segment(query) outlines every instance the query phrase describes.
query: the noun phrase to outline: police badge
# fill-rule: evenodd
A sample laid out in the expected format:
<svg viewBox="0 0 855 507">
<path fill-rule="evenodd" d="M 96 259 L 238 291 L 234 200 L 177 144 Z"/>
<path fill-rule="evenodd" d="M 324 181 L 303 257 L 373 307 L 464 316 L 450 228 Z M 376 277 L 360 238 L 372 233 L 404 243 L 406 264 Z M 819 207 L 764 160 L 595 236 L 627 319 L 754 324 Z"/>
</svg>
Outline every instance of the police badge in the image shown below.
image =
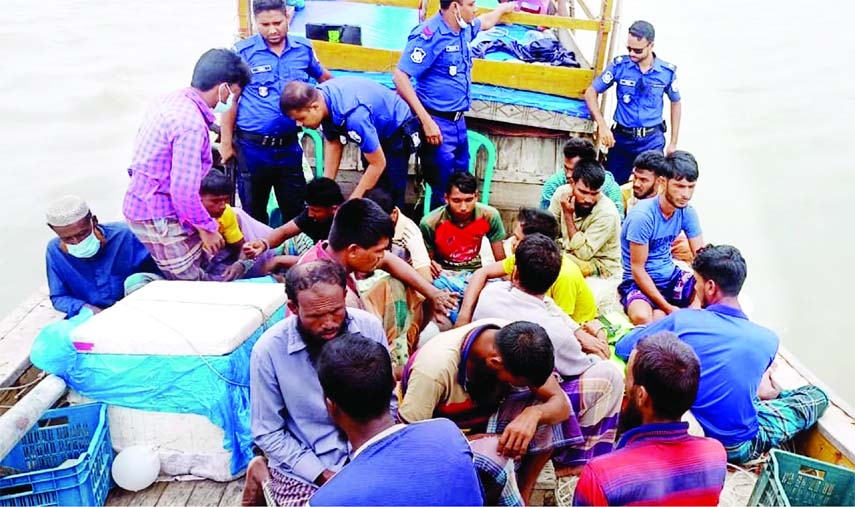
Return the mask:
<svg viewBox="0 0 855 507">
<path fill-rule="evenodd" d="M 419 64 L 425 59 L 426 53 L 423 49 L 417 47 L 413 49 L 410 58 L 414 63 Z"/>
<path fill-rule="evenodd" d="M 265 86 L 260 86 L 259 89 L 259 95 L 262 97 L 266 97 L 269 95 L 269 91 L 267 87 Z"/>
</svg>

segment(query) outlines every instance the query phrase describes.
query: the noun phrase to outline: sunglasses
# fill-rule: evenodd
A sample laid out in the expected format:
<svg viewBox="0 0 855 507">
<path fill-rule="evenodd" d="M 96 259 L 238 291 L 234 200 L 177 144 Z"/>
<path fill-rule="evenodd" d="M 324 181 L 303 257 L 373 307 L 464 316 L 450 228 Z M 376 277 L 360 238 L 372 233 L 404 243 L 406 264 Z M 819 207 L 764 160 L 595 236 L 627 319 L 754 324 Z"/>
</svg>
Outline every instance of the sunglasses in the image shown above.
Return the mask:
<svg viewBox="0 0 855 507">
<path fill-rule="evenodd" d="M 641 48 L 635 48 L 628 46 L 627 47 L 627 51 L 634 54 L 641 55 L 644 51 L 646 49 L 651 45 L 649 44 Z"/>
</svg>

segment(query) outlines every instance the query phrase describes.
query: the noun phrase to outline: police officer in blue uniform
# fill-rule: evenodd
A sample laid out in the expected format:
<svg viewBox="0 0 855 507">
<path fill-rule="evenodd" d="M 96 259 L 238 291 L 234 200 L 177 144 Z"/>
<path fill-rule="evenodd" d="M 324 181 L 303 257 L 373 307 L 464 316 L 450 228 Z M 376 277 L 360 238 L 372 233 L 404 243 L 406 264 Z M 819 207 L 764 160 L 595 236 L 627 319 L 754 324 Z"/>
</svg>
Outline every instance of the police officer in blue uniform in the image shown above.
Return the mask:
<svg viewBox="0 0 855 507">
<path fill-rule="evenodd" d="M 480 31 L 492 28 L 504 14 L 514 10 L 516 2 L 501 3 L 493 12 L 476 17 L 475 0 L 440 0 L 440 12 L 416 27 L 411 33 L 393 77 L 398 92 L 410 106 L 422 124 L 425 137 L 420 156 L 424 177 L 433 189 L 445 189 L 451 172 L 469 170 L 469 153 L 464 113 L 470 108 L 470 97 L 472 60 L 469 44 Z M 433 207 L 442 203 L 441 191 L 434 191 Z M 411 78 L 416 78 L 416 87 L 412 85 Z"/>
<path fill-rule="evenodd" d="M 302 149 L 297 139 L 298 130 L 296 124 L 279 111 L 279 99 L 282 88 L 290 81 L 326 80 L 333 77 L 318 61 L 308 40 L 288 34 L 288 19 L 284 0 L 253 0 L 253 10 L 258 34 L 237 43 L 234 49 L 250 67 L 252 80 L 243 90 L 236 107 L 222 117 L 221 154 L 224 162 L 236 155 L 239 169 L 238 190 L 242 205 L 252 217 L 264 223 L 268 223 L 267 204 L 272 186 L 285 223 L 303 210 L 306 183 L 302 166 Z"/>
<path fill-rule="evenodd" d="M 365 171 L 350 197 L 355 198 L 360 197 L 376 186 L 388 191 L 399 208 L 404 205 L 410 156 L 420 144 L 420 124 L 406 103 L 393 91 L 370 79 L 359 77 L 340 77 L 314 86 L 300 82 L 290 82 L 283 91 L 280 104 L 282 112 L 304 127 L 315 128 L 321 126 L 326 139 L 324 176 L 334 179 L 338 171 L 344 144 L 351 142 L 359 146 Z"/>
<path fill-rule="evenodd" d="M 645 21 L 636 21 L 630 26 L 627 45 L 628 55 L 618 56 L 585 92 L 585 100 L 593 118 L 597 123 L 600 140 L 608 149 L 607 169 L 612 172 L 619 185 L 629 180 L 635 158 L 643 151 L 651 150 L 662 151 L 665 147 L 666 124 L 663 120 L 663 98 L 667 93 L 671 106 L 671 132 L 666 154 L 673 153 L 677 148 L 681 114 L 681 98 L 677 85 L 675 66 L 658 58 L 653 51 L 655 32 L 653 26 Z M 597 97 L 613 85 L 616 85 L 617 104 L 614 116 L 615 125 L 610 131 L 598 106 Z"/>
</svg>

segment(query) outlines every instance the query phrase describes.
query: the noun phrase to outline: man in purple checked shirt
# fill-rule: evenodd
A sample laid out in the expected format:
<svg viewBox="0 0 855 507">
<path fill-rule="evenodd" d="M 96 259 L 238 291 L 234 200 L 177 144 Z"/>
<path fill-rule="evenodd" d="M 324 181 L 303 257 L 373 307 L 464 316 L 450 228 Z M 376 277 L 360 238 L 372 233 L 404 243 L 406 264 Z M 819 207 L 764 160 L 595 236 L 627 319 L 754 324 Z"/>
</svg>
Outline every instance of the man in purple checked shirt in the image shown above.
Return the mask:
<svg viewBox="0 0 855 507">
<path fill-rule="evenodd" d="M 204 280 L 208 278 L 204 268 L 207 260 L 202 251 L 212 255 L 224 246 L 224 240 L 218 231 L 218 224 L 203 207 L 199 193 L 201 181 L 211 168 L 212 160 L 209 127 L 215 120 L 214 113 L 227 112 L 251 77 L 249 69 L 238 55 L 227 49 L 211 49 L 202 55 L 195 66 L 190 87 L 179 90 L 159 99 L 147 112 L 135 140 L 133 158 L 128 170 L 131 180 L 124 199 L 123 212 L 132 231 L 147 248 L 167 279 Z"/>
</svg>

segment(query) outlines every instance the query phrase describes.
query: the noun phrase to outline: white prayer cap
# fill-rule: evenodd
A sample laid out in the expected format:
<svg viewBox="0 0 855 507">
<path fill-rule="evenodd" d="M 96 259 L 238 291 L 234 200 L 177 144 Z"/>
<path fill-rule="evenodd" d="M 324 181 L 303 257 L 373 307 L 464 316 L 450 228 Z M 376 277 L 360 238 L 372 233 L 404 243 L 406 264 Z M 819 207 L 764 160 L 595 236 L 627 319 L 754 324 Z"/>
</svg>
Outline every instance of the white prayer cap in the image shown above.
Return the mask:
<svg viewBox="0 0 855 507">
<path fill-rule="evenodd" d="M 72 195 L 66 195 L 53 202 L 48 208 L 46 212 L 47 223 L 52 226 L 59 227 L 70 225 L 86 217 L 90 212 L 89 206 L 82 198 Z"/>
</svg>

